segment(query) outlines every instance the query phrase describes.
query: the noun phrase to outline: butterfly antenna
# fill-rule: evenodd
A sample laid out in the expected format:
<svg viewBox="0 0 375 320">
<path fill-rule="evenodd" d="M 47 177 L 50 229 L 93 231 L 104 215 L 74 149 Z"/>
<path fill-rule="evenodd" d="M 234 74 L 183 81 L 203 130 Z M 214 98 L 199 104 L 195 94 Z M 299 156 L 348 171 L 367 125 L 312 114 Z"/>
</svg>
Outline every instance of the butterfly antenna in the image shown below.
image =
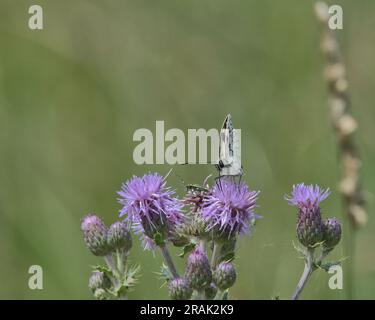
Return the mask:
<svg viewBox="0 0 375 320">
<path fill-rule="evenodd" d="M 238 191 L 240 191 L 241 179 L 242 181 L 242 175 L 239 175 L 238 186 Z"/>
<path fill-rule="evenodd" d="M 209 178 L 213 175 L 211 174 L 207 176 L 203 182 L 203 186 L 206 187 L 208 187 L 208 182 Z"/>
<path fill-rule="evenodd" d="M 172 167 L 168 172 L 163 179 L 163 181 L 165 181 L 172 171 L 173 169 Z"/>
<path fill-rule="evenodd" d="M 207 164 L 214 165 L 218 163 L 216 162 L 214 162 L 208 161 L 204 163 L 194 162 L 187 162 L 179 164 L 181 165 L 194 165 L 203 164 Z"/>
</svg>

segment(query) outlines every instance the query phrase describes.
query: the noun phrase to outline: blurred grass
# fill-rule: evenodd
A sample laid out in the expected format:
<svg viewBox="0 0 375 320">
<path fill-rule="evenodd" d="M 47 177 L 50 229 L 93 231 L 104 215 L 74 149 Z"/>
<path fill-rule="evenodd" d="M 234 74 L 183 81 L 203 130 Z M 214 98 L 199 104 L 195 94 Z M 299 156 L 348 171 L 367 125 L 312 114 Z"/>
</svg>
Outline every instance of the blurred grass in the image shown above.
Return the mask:
<svg viewBox="0 0 375 320">
<path fill-rule="evenodd" d="M 323 62 L 319 49 L 319 29 L 313 15 L 313 1 L 226 1 L 222 0 L 190 1 L 98 1 L 37 1 L 44 9 L 44 31 L 30 31 L 27 26 L 29 1 L 1 0 L 0 8 L 0 298 L 91 299 L 87 284 L 91 264 L 99 262 L 85 248 L 79 228 L 81 216 L 92 211 L 102 216 L 108 224 L 117 219 L 116 193 L 122 182 L 132 175 L 154 170 L 167 173 L 169 166 L 136 166 L 132 160 L 134 130 L 144 127 L 154 131 L 155 120 L 165 120 L 166 128 L 218 128 L 228 111 L 232 114 L 235 126 L 242 129 L 242 160 L 246 174 L 245 178 L 252 188 L 261 190 L 259 213 L 263 216 L 253 237 L 240 239 L 237 263 L 239 279 L 231 293 L 235 299 L 267 299 L 276 294 L 289 299 L 304 266 L 291 245 L 295 235 L 295 210 L 287 205 L 282 196 L 290 190 L 292 184 L 300 182 L 317 183 L 335 190 L 339 172 L 337 165 L 335 141 L 327 117 L 326 90 L 322 75 Z M 375 268 L 373 207 L 375 183 L 374 108 L 375 3 L 371 1 L 337 1 L 344 8 L 344 30 L 339 32 L 348 68 L 354 113 L 360 124 L 360 133 L 357 138 L 363 160 L 363 185 L 368 197 L 369 225 L 358 235 L 355 286 L 355 298 L 375 299 Z M 166 292 L 155 275 L 161 263 L 160 256 L 141 251 L 137 240 L 130 259 L 143 265 L 141 280 L 131 298 L 167 298 Z M 328 274 L 317 272 L 303 294 L 303 298 L 344 298 L 344 292 L 328 290 Z M 182 193 L 179 174 L 188 182 L 199 182 L 215 169 L 210 166 L 175 167 L 169 182 Z M 27 288 L 28 269 L 33 263 L 44 267 L 44 290 L 37 292 Z M 324 214 L 343 219 L 339 195 L 335 192 L 323 205 Z M 343 251 L 339 245 L 332 257 L 342 257 Z"/>
</svg>

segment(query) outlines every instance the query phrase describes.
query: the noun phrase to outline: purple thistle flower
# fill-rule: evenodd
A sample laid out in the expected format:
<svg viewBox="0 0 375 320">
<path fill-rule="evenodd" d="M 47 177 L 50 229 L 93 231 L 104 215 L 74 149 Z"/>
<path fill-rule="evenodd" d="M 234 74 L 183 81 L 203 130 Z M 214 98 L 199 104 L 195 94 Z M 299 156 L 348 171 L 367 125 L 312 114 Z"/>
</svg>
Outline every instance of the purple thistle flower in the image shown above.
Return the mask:
<svg viewBox="0 0 375 320">
<path fill-rule="evenodd" d="M 134 177 L 122 185 L 121 190 L 117 193 L 122 197 L 117 200 L 124 206 L 120 211 L 120 216 L 126 216 L 125 220 L 131 223 L 135 232 L 142 235 L 143 241 L 147 248 L 151 248 L 156 236 L 160 237 L 156 241 L 166 241 L 175 228 L 185 220 L 181 210 L 183 206 L 182 202 L 173 197 L 174 193 L 166 184 L 165 178 L 156 173 L 149 173 L 141 177 Z"/>
<path fill-rule="evenodd" d="M 330 194 L 329 189 L 323 189 L 316 185 L 315 186 L 311 185 L 306 185 L 303 183 L 292 186 L 294 187 L 290 196 L 285 196 L 285 198 L 289 204 L 299 207 L 303 206 L 306 207 L 318 207 L 319 203 L 326 199 Z"/>
<path fill-rule="evenodd" d="M 307 247 L 311 247 L 323 241 L 324 233 L 324 227 L 321 216 L 319 203 L 328 197 L 330 193 L 329 189 L 323 189 L 316 185 L 306 185 L 302 183 L 294 186 L 291 195 L 285 197 L 289 204 L 299 208 L 297 223 L 297 235 L 300 242 Z"/>
<path fill-rule="evenodd" d="M 248 186 L 243 182 L 238 185 L 238 184 L 223 179 L 218 183 L 212 187 L 211 191 L 204 200 L 204 204 L 202 208 L 202 216 L 207 222 L 207 229 L 214 229 L 220 232 L 220 234 L 228 238 L 236 234 L 242 234 L 250 232 L 250 227 L 253 226 L 254 221 L 260 217 L 254 213 L 259 192 L 255 191 L 249 191 Z"/>
</svg>

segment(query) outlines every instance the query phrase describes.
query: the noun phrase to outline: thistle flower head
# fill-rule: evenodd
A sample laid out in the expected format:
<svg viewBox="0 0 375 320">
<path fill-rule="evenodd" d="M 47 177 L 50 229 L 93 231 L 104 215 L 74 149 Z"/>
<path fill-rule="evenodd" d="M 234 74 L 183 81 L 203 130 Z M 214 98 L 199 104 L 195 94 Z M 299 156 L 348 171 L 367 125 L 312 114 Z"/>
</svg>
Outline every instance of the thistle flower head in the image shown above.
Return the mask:
<svg viewBox="0 0 375 320">
<path fill-rule="evenodd" d="M 97 216 L 93 214 L 89 214 L 82 219 L 81 224 L 81 230 L 83 233 L 85 242 L 90 251 L 95 255 L 99 256 L 103 256 L 108 254 L 110 250 L 107 244 L 107 229 L 102 220 Z"/>
<path fill-rule="evenodd" d="M 232 235 L 241 234 L 249 232 L 255 221 L 259 216 L 254 213 L 259 192 L 253 191 L 249 191 L 248 186 L 243 182 L 239 184 L 222 179 L 220 182 L 213 186 L 210 193 L 204 200 L 204 204 L 202 210 L 202 217 L 207 221 L 208 229 L 213 229 L 229 238 Z"/>
<path fill-rule="evenodd" d="M 199 290 L 203 289 L 209 286 L 211 282 L 212 278 L 212 274 L 209 261 L 207 256 L 205 252 L 199 247 L 195 248 L 189 255 L 185 273 L 185 277 L 188 282 L 189 286 L 194 289 Z"/>
<path fill-rule="evenodd" d="M 330 193 L 329 189 L 323 189 L 316 185 L 306 185 L 302 183 L 294 186 L 291 195 L 285 197 L 289 204 L 298 207 L 297 232 L 297 237 L 302 244 L 307 247 L 311 247 L 323 241 L 324 233 L 324 229 L 319 204 L 322 201 L 328 197 Z"/>
<path fill-rule="evenodd" d="M 123 221 L 117 221 L 111 225 L 108 231 L 107 240 L 109 246 L 112 250 L 113 251 L 117 250 L 121 250 L 126 252 L 130 250 L 132 246 L 132 238 L 127 223 Z"/>
<path fill-rule="evenodd" d="M 319 203 L 326 199 L 330 194 L 330 189 L 321 189 L 318 185 L 312 186 L 314 185 L 305 185 L 304 183 L 293 185 L 293 189 L 290 196 L 286 195 L 285 198 L 291 206 L 292 205 L 302 208 L 300 207 L 317 208 L 319 205 Z"/>
<path fill-rule="evenodd" d="M 169 288 L 169 292 L 171 299 L 176 300 L 189 300 L 192 294 L 192 290 L 185 279 L 183 278 L 176 278 L 170 281 L 168 288 Z"/>
<path fill-rule="evenodd" d="M 120 216 L 125 216 L 125 220 L 132 224 L 136 232 L 140 232 L 144 237 L 144 241 L 155 240 L 155 235 L 162 241 L 166 241 L 170 234 L 179 224 L 183 222 L 183 215 L 181 210 L 183 205 L 181 201 L 173 197 L 174 193 L 166 184 L 165 179 L 157 173 L 150 173 L 140 177 L 134 177 L 122 185 L 121 190 L 117 193 L 120 195 L 119 202 L 124 206 L 120 211 Z"/>
<path fill-rule="evenodd" d="M 220 290 L 225 290 L 231 287 L 232 287 L 236 280 L 236 272 L 234 267 L 232 263 L 225 262 L 221 262 L 216 268 L 213 274 L 213 278 L 214 282 Z"/>
<path fill-rule="evenodd" d="M 340 222 L 335 218 L 329 218 L 323 221 L 324 227 L 324 240 L 323 247 L 327 249 L 331 249 L 336 246 L 339 242 L 341 238 L 342 230 Z"/>
</svg>

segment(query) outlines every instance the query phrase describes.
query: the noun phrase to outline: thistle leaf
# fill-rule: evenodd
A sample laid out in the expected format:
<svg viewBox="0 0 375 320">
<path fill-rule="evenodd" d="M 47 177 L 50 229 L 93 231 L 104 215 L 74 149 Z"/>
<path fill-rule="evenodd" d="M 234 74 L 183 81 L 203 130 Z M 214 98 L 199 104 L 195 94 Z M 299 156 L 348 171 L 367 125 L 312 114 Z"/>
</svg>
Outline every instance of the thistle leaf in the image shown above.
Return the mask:
<svg viewBox="0 0 375 320">
<path fill-rule="evenodd" d="M 172 280 L 173 279 L 173 275 L 167 266 L 163 263 L 162 268 L 161 266 L 161 271 L 158 273 L 157 273 L 160 277 L 160 279 L 165 280 L 163 281 L 168 282 Z"/>
<path fill-rule="evenodd" d="M 95 266 L 91 266 L 94 272 L 95 271 L 102 272 L 111 278 L 115 277 L 114 276 L 112 271 L 108 266 L 98 265 L 93 265 Z"/>
<path fill-rule="evenodd" d="M 158 246 L 162 246 L 164 243 L 163 237 L 161 233 L 160 234 L 159 232 L 155 234 L 153 239 L 156 245 Z"/>
<path fill-rule="evenodd" d="M 326 271 L 327 272 L 328 272 L 330 268 L 337 265 L 342 265 L 340 264 L 348 258 L 349 257 L 346 257 L 342 258 L 335 262 L 328 262 L 323 264 L 317 265 L 317 267 Z"/>
<path fill-rule="evenodd" d="M 305 258 L 306 254 L 306 249 L 300 247 L 293 242 L 295 241 L 292 241 L 293 246 L 295 250 L 296 250 L 298 254 L 304 258 Z"/>
<path fill-rule="evenodd" d="M 126 270 L 124 281 L 123 279 L 123 285 L 128 289 L 134 286 L 138 281 L 140 275 L 140 271 L 141 269 L 139 265 L 135 265 L 130 267 Z"/>
<path fill-rule="evenodd" d="M 235 258 L 235 252 L 229 252 L 224 255 L 225 256 L 220 257 L 220 261 L 228 262 L 232 262 Z"/>
</svg>

